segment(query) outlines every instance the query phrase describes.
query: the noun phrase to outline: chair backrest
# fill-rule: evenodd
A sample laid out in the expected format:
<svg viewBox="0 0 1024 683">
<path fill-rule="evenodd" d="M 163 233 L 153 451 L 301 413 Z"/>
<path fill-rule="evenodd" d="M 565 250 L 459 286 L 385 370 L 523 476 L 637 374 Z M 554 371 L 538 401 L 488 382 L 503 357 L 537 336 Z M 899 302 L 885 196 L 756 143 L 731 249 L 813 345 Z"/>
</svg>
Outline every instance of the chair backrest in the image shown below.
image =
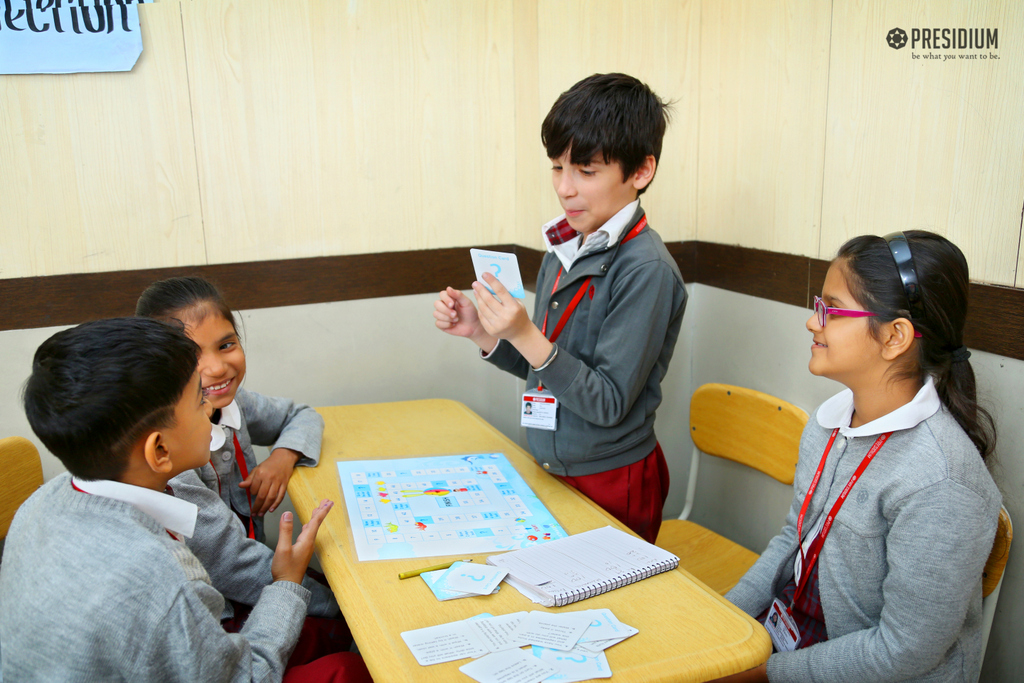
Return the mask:
<svg viewBox="0 0 1024 683">
<path fill-rule="evenodd" d="M 21 437 L 9 437 L 0 440 L 0 472 L 3 472 L 2 484 L 0 484 L 0 538 L 5 538 L 16 510 L 44 482 L 39 454 L 35 446 L 29 441 Z"/>
<path fill-rule="evenodd" d="M 756 469 L 787 485 L 793 482 L 801 435 L 808 418 L 804 410 L 784 400 L 755 390 L 724 384 L 704 384 L 693 393 L 690 406 L 690 435 L 695 445 L 704 453 L 732 460 Z"/>
<path fill-rule="evenodd" d="M 983 570 L 982 650 L 982 662 L 983 662 L 998 600 L 1005 568 L 1013 535 L 1012 522 L 1004 505 L 1000 512 L 997 529 L 992 549 Z"/>
<path fill-rule="evenodd" d="M 993 546 L 983 571 L 983 597 L 988 597 L 997 587 L 1001 582 L 1013 536 L 1012 523 L 1005 507 L 1003 507 L 1000 512 L 996 534 Z"/>
</svg>

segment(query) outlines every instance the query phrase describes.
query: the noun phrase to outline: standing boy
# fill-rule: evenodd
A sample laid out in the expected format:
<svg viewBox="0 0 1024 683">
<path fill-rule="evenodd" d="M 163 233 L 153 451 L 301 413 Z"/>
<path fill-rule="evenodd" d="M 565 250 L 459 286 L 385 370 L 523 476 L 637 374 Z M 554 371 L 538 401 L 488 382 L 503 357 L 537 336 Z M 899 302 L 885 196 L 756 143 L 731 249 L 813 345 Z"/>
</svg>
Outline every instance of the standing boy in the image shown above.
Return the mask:
<svg viewBox="0 0 1024 683">
<path fill-rule="evenodd" d="M 538 276 L 533 320 L 491 274 L 483 274 L 494 295 L 480 282 L 472 284 L 479 308 L 458 290 L 446 288 L 435 305 L 436 326 L 449 334 L 470 338 L 480 349 L 484 359 L 528 382 L 523 401 L 532 403 L 532 415 L 522 417 L 532 453 L 544 469 L 563 478 L 651 543 L 657 536 L 669 484 L 668 466 L 654 433 L 655 412 L 662 399 L 661 386 L 677 341 L 687 297 L 679 270 L 660 238 L 649 226 L 639 199 L 655 176 L 669 109 L 643 82 L 623 74 L 597 74 L 581 81 L 559 97 L 542 124 L 542 141 L 552 162 L 552 183 L 565 214 L 542 226 L 547 249 Z"/>
<path fill-rule="evenodd" d="M 291 514 L 282 515 L 281 535 L 271 567 L 273 583 L 264 587 L 243 631 L 227 634 L 219 622 L 225 603 L 202 564 L 182 541 L 196 529 L 197 506 L 175 497 L 167 483 L 178 474 L 204 465 L 209 459 L 210 407 L 203 397 L 197 365 L 198 347 L 180 331 L 154 320 L 127 318 L 87 323 L 52 336 L 38 348 L 24 394 L 25 410 L 34 432 L 69 470 L 41 487 L 21 506 L 10 528 L 0 572 L 0 637 L 5 681 L 281 681 L 304 620 L 311 592 L 300 585 L 312 553 L 316 531 L 332 504 L 324 500 L 292 546 Z M 354 672 L 351 680 L 370 680 L 361 659 L 347 652 L 331 655 L 336 669 Z M 329 664 L 326 657 L 305 666 Z"/>
</svg>

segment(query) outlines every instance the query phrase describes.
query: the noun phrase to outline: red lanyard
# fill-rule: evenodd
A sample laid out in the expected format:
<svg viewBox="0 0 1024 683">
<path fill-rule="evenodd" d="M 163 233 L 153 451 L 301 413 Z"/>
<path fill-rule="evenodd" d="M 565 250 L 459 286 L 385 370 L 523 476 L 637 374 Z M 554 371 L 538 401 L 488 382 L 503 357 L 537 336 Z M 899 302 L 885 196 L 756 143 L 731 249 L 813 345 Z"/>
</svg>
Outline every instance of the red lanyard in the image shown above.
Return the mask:
<svg viewBox="0 0 1024 683">
<path fill-rule="evenodd" d="M 818 559 L 821 548 L 830 531 L 834 519 L 852 489 L 874 457 L 893 432 L 880 434 L 840 494 L 824 521 L 821 531 L 818 536 L 811 544 L 805 557 L 801 540 L 803 520 L 812 497 L 820 479 L 829 452 L 839 432 L 839 428 L 835 428 L 832 432 L 814 476 L 806 494 L 797 522 L 797 536 L 801 558 L 801 581 L 799 582 L 790 605 L 791 608 L 808 583 L 812 569 Z"/>
<path fill-rule="evenodd" d="M 585 279 L 560 318 L 549 338 L 549 342 L 555 342 L 586 292 L 592 279 L 591 275 Z M 622 245 L 638 235 L 647 224 L 647 219 L 645 214 L 622 240 Z M 548 313 L 551 308 L 546 309 L 541 331 L 543 335 L 547 336 Z M 559 283 L 564 268 L 560 267 L 550 295 L 553 296 Z M 543 390 L 543 385 L 539 382 L 537 390 Z"/>
<path fill-rule="evenodd" d="M 248 470 L 246 464 L 244 455 L 238 439 L 237 434 L 233 433 L 233 441 L 236 460 L 239 467 L 240 472 L 243 482 L 248 476 Z M 246 493 L 249 505 L 248 526 L 247 536 L 251 539 L 255 539 L 254 525 L 252 519 L 252 506 L 250 489 L 246 488 Z"/>
<path fill-rule="evenodd" d="M 559 320 L 549 339 L 553 344 L 556 341 L 565 325 L 568 321 L 583 296 L 586 292 L 592 277 L 587 277 L 584 281 Z M 647 224 L 646 216 L 643 216 L 633 229 L 621 240 L 622 245 L 638 235 Z M 553 296 L 558 286 L 563 269 L 561 266 L 550 294 Z M 547 323 L 548 319 L 548 311 L 546 310 L 541 332 L 546 336 Z"/>
</svg>

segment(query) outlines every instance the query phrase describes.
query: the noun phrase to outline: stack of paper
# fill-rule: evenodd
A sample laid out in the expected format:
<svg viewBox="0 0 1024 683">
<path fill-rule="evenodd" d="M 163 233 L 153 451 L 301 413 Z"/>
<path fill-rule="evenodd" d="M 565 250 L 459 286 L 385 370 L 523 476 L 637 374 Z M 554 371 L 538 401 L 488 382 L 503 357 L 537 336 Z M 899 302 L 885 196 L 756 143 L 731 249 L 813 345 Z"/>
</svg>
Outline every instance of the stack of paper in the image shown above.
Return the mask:
<svg viewBox="0 0 1024 683">
<path fill-rule="evenodd" d="M 402 633 L 402 637 L 419 663 L 423 666 L 470 657 L 481 659 L 460 667 L 460 671 L 483 683 L 498 681 L 515 681 L 519 683 L 537 683 L 544 681 L 565 683 L 612 676 L 603 650 L 637 633 L 637 629 L 623 624 L 606 608 L 566 613 L 522 612 L 495 617 L 485 614 L 474 618 Z M 530 651 L 518 649 L 530 644 Z"/>
<path fill-rule="evenodd" d="M 508 570 L 506 581 L 532 600 L 547 607 L 560 606 L 595 596 L 678 567 L 679 558 L 671 553 L 632 535 L 609 526 L 558 539 L 549 543 L 488 557 L 486 563 Z"/>
</svg>

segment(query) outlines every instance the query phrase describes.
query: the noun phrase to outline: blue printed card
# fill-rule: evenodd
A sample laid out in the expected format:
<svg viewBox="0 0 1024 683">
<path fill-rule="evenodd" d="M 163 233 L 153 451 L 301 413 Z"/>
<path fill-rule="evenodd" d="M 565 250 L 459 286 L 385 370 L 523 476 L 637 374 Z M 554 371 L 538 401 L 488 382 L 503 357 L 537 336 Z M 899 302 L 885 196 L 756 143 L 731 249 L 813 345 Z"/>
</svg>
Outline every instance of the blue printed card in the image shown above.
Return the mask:
<svg viewBox="0 0 1024 683">
<path fill-rule="evenodd" d="M 513 298 L 525 299 L 525 291 L 516 255 L 512 253 L 501 252 L 477 249 L 470 249 L 477 281 L 487 286 L 486 282 L 483 278 L 483 273 L 489 272 L 505 287 Z M 486 288 L 494 294 L 490 287 Z"/>
<path fill-rule="evenodd" d="M 471 564 L 458 561 L 453 564 L 451 568 L 421 573 L 421 577 L 439 601 L 443 601 L 467 597 L 473 597 L 483 593 L 472 593 L 454 590 L 444 581 L 443 577 L 458 566 L 474 566 Z M 489 593 L 497 593 L 500 587 L 496 585 Z"/>
</svg>

